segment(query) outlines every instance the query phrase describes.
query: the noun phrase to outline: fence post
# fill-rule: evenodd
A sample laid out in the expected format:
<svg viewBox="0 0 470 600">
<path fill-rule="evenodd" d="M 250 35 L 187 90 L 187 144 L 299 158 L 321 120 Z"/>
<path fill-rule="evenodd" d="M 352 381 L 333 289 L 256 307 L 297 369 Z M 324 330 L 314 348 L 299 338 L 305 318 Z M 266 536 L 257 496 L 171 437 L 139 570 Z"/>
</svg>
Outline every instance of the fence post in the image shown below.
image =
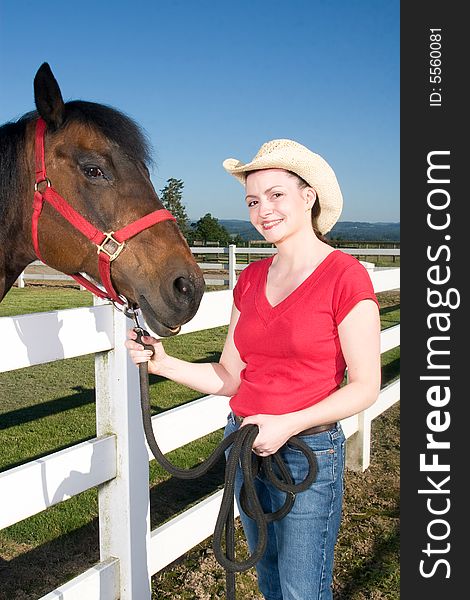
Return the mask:
<svg viewBox="0 0 470 600">
<path fill-rule="evenodd" d="M 371 431 L 371 420 L 368 411 L 366 410 L 358 414 L 358 431 L 347 440 L 346 467 L 354 471 L 363 472 L 369 467 L 370 463 Z"/>
<path fill-rule="evenodd" d="M 25 287 L 24 276 L 24 270 L 19 276 L 17 280 L 17 287 L 19 288 L 23 288 Z"/>
<path fill-rule="evenodd" d="M 229 262 L 228 261 L 229 267 L 229 289 L 234 289 L 236 282 L 236 245 L 230 244 L 228 248 Z"/>
<path fill-rule="evenodd" d="M 371 427 L 371 420 L 368 415 L 367 410 L 358 413 L 358 431 L 353 434 L 346 442 L 346 467 L 353 471 L 364 472 L 370 464 Z M 346 369 L 346 380 L 349 384 L 349 373 Z"/>
<path fill-rule="evenodd" d="M 144 438 L 138 394 L 138 371 L 128 357 L 124 344 L 127 330 L 133 324 L 121 313 L 114 309 L 114 349 L 108 352 L 98 353 L 95 362 L 97 435 L 115 433 L 117 441 L 117 477 L 99 487 L 100 560 L 104 561 L 112 557 L 119 558 L 120 583 L 120 600 L 151 600 L 151 585 L 148 566 L 148 551 L 150 540 L 149 495 L 149 461 Z"/>
</svg>

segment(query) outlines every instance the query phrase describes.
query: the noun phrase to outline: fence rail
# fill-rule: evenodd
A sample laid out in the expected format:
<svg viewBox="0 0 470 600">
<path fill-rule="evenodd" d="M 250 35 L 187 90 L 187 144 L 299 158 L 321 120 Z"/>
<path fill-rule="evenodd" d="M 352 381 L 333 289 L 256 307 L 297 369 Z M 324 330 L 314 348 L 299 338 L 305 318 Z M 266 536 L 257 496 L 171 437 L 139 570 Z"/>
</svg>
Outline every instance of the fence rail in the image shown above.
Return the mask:
<svg viewBox="0 0 470 600">
<path fill-rule="evenodd" d="M 99 487 L 100 563 L 42 598 L 68 600 L 145 600 L 151 597 L 150 577 L 212 534 L 221 499 L 220 491 L 150 532 L 148 462 L 153 458 L 144 438 L 139 407 L 135 399 L 138 393 L 138 373 L 128 357 L 124 344 L 127 329 L 133 324 L 109 304 L 98 301 L 91 307 L 0 318 L 0 339 L 9 339 L 9 344 L 0 348 L 1 371 L 6 371 L 95 352 L 97 430 L 96 438 L 0 473 L 0 497 L 2 501 L 0 529 L 17 522 L 94 486 Z M 163 451 L 168 452 L 224 426 L 228 409 L 228 398 L 211 395 L 152 417 L 154 431 Z M 396 380 L 382 390 L 376 403 L 361 414 L 343 420 L 342 425 L 348 441 L 347 466 L 362 471 L 369 465 L 371 421 L 400 399 L 400 381 Z M 182 328 L 182 334 L 229 324 L 232 296 L 230 289 L 205 293 L 197 316 Z M 400 288 L 399 268 L 370 270 L 370 275 L 376 292 Z M 381 332 L 381 353 L 398 346 L 400 329 L 399 324 Z M 44 345 L 45 331 L 49 342 Z"/>
</svg>

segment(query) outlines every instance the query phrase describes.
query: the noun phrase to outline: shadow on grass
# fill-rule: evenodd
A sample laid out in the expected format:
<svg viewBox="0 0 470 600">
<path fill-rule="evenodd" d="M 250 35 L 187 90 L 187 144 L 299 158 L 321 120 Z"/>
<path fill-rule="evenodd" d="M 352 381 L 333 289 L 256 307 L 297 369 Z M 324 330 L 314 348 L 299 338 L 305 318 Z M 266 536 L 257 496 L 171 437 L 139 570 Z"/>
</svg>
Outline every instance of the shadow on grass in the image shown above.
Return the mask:
<svg viewBox="0 0 470 600">
<path fill-rule="evenodd" d="M 93 403 L 95 400 L 95 393 L 94 389 L 88 389 L 81 386 L 72 387 L 77 393 L 67 396 L 4 413 L 1 415 L 0 430 L 19 425 L 52 415 Z"/>
<path fill-rule="evenodd" d="M 382 387 L 387 384 L 392 382 L 396 378 L 400 375 L 400 357 L 399 357 L 382 366 Z"/>
<path fill-rule="evenodd" d="M 379 309 L 381 310 L 379 311 L 381 316 L 388 314 L 388 313 L 396 311 L 400 309 L 400 303 L 384 307 Z"/>
<path fill-rule="evenodd" d="M 173 477 L 152 487 L 150 493 L 151 530 L 157 527 L 177 513 L 182 511 L 220 489 L 224 482 L 225 461 L 223 455 L 220 459 L 208 473 L 201 478 L 192 480 L 180 480 Z"/>
<path fill-rule="evenodd" d="M 49 542 L 22 554 L 10 560 L 0 559 L 0 600 L 33 600 L 51 591 L 64 583 L 69 579 L 90 567 L 99 560 L 99 544 L 98 521 L 96 517 L 91 523 L 59 537 Z"/>
</svg>

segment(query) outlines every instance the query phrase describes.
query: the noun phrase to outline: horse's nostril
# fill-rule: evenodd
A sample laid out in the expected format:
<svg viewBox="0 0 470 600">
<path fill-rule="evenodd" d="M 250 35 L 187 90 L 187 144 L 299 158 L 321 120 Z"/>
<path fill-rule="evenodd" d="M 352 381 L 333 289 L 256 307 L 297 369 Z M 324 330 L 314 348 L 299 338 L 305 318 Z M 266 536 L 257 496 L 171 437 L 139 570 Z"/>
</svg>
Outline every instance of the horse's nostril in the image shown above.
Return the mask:
<svg viewBox="0 0 470 600">
<path fill-rule="evenodd" d="M 174 282 L 174 286 L 177 291 L 181 294 L 186 295 L 192 292 L 193 288 L 193 284 L 190 281 L 190 280 L 183 277 L 178 277 Z"/>
</svg>

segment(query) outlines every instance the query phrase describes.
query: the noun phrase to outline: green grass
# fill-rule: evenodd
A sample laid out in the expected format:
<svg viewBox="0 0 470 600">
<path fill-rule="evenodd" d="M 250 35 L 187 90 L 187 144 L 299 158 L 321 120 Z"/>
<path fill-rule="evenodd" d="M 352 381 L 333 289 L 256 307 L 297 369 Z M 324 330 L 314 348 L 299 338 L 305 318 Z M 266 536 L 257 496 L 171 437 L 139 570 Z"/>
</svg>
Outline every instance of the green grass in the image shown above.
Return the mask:
<svg viewBox="0 0 470 600">
<path fill-rule="evenodd" d="M 1 401 L 0 406 L 0 470 L 6 469 L 95 436 L 94 361 L 92 356 L 85 356 L 0 374 Z M 92 489 L 0 532 L 0 568 L 0 598 L 31 599 L 47 592 L 85 569 L 98 559 L 97 514 L 97 491 Z M 363 597 L 394 598 L 397 585 L 397 536 L 395 530 L 379 512 L 383 509 L 374 505 L 362 520 L 351 518 L 349 525 L 356 529 L 378 520 L 371 531 L 365 530 L 360 533 L 381 544 L 379 562 L 373 560 L 376 550 L 370 547 L 348 558 L 348 545 L 340 549 L 338 590 L 347 587 L 352 572 L 360 572 L 364 587 L 376 594 Z M 221 485 L 223 465 L 219 465 L 203 482 L 176 482 L 152 462 L 150 466 L 151 512 L 152 528 L 211 493 Z M 0 305 L 0 316 L 92 305 L 90 293 L 67 287 L 29 286 L 23 289 L 12 289 Z M 226 326 L 166 340 L 166 347 L 171 354 L 192 361 L 217 361 L 226 333 Z M 175 583 L 180 588 L 188 578 L 188 567 L 204 571 L 203 564 L 211 564 L 210 543 L 205 543 L 186 557 L 190 564 L 181 567 L 185 575 L 179 574 L 177 566 L 156 576 L 159 598 L 174 598 Z M 172 382 L 151 377 L 152 410 L 156 413 L 200 397 L 197 393 Z M 206 456 L 216 446 L 222 435 L 220 430 L 171 453 L 170 458 L 183 467 L 188 467 Z M 399 293 L 379 294 L 382 308 L 382 327 L 388 327 L 399 322 Z M 399 376 L 399 347 L 383 355 L 383 385 Z M 256 583 L 252 572 L 239 576 L 237 585 L 244 590 L 245 597 L 255 597 Z M 377 503 L 384 503 L 389 513 L 396 498 L 395 490 L 389 486 L 377 491 Z M 215 566 L 207 575 L 208 581 L 213 581 L 214 599 L 224 582 Z M 357 488 L 371 491 L 371 481 L 362 486 L 358 474 L 349 474 L 351 479 L 357 479 Z M 195 598 L 190 589 L 180 598 Z M 367 492 L 361 499 L 368 507 Z M 355 499 L 359 492 L 353 487 L 352 495 Z M 385 471 L 381 473 L 381 479 L 391 474 Z M 376 422 L 390 417 L 382 416 Z"/>
<path fill-rule="evenodd" d="M 70 286 L 53 287 L 45 285 L 35 285 L 22 288 L 12 287 L 0 304 L 0 317 L 64 309 L 75 307 L 90 306 L 93 304 L 92 296 L 89 292 L 81 291 L 77 288 Z"/>
</svg>

